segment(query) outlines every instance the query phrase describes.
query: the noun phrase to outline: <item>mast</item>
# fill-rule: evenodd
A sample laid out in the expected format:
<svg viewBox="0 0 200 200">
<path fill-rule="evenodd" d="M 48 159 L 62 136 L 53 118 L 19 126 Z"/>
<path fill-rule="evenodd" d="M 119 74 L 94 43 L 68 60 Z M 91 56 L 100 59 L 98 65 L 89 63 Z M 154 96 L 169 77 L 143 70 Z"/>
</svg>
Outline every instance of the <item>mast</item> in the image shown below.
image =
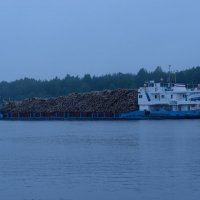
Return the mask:
<svg viewBox="0 0 200 200">
<path fill-rule="evenodd" d="M 168 77 L 169 81 L 169 87 L 171 87 L 171 65 L 169 65 L 169 79 Z"/>
<path fill-rule="evenodd" d="M 177 70 L 175 70 L 175 83 L 176 85 L 177 77 Z"/>
</svg>

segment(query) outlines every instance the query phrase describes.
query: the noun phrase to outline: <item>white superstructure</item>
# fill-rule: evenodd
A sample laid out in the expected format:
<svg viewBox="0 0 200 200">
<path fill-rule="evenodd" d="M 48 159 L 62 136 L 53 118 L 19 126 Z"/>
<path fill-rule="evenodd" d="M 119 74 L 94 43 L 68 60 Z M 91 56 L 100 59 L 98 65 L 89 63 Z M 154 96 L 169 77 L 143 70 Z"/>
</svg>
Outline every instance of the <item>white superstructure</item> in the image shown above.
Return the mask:
<svg viewBox="0 0 200 200">
<path fill-rule="evenodd" d="M 151 81 L 143 85 L 145 86 L 138 89 L 138 98 L 139 110 L 142 111 L 182 111 L 199 110 L 200 108 L 200 86 L 197 87 L 193 89 L 187 89 L 185 85 L 186 84 L 175 84 L 167 83 L 169 84 L 160 83 L 156 83 L 153 81 Z"/>
</svg>

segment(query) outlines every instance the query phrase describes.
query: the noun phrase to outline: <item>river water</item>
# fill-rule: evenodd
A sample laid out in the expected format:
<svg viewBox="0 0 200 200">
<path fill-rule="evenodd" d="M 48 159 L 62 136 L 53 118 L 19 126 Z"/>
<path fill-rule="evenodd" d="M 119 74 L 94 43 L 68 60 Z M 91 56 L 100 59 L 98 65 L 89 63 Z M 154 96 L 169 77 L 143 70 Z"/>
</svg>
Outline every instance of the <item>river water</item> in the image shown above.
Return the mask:
<svg viewBox="0 0 200 200">
<path fill-rule="evenodd" d="M 166 200 L 179 199 L 196 200 L 200 199 L 200 120 L 164 120 L 162 121 L 72 121 L 30 122 L 0 121 L 0 199 L 5 200 L 109 200 L 158 199 Z"/>
</svg>

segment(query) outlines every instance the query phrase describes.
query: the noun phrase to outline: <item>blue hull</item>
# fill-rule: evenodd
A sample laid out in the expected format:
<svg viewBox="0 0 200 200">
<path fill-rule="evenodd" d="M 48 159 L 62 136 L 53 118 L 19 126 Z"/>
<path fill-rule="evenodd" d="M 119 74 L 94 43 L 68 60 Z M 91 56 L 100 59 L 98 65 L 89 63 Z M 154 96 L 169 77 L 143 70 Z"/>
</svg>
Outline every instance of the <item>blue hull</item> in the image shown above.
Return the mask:
<svg viewBox="0 0 200 200">
<path fill-rule="evenodd" d="M 149 112 L 139 111 L 135 111 L 124 113 L 77 113 L 80 115 L 75 115 L 72 113 L 62 113 L 62 115 L 61 116 L 56 113 L 55 114 L 50 116 L 48 115 L 42 115 L 42 113 L 26 113 L 26 115 L 24 115 L 20 113 L 3 113 L 5 114 L 0 113 L 0 119 L 5 120 L 137 120 L 158 119 L 200 119 L 200 110 L 197 110 L 193 111 L 153 111 Z"/>
<path fill-rule="evenodd" d="M 133 120 L 137 120 L 154 119 L 200 119 L 200 110 L 196 110 L 194 111 L 150 111 L 152 112 L 137 111 L 125 113 L 122 113 L 120 116 L 121 119 Z"/>
</svg>

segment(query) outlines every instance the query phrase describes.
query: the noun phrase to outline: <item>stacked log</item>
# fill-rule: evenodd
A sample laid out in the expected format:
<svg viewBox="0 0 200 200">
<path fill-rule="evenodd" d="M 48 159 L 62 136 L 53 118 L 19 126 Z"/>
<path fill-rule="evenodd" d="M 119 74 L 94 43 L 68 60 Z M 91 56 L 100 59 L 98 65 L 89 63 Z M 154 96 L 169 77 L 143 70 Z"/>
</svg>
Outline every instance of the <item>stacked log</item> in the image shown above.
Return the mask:
<svg viewBox="0 0 200 200">
<path fill-rule="evenodd" d="M 14 102 L 10 102 L 3 106 L 0 111 L 3 112 L 44 112 L 48 113 L 57 112 L 113 112 L 117 113 L 133 111 L 138 109 L 137 96 L 137 91 L 132 89 L 118 89 L 116 90 L 112 90 L 98 91 L 86 93 L 74 93 L 64 96 L 53 98 L 43 99 L 45 98 L 36 98 L 26 99 L 22 101 Z"/>
</svg>

